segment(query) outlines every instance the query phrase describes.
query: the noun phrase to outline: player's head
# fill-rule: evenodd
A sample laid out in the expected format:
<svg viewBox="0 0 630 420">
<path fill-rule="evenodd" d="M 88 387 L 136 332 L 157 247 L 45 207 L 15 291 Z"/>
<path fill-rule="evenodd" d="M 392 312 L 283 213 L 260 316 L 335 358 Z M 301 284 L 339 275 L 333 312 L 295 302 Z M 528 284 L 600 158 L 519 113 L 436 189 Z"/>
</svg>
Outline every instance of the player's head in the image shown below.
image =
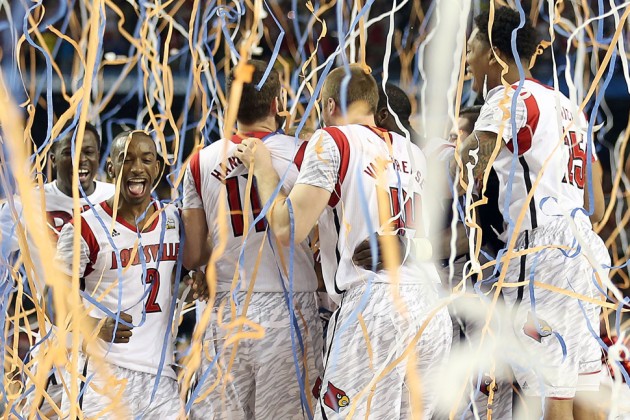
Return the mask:
<svg viewBox="0 0 630 420">
<path fill-rule="evenodd" d="M 384 91 L 381 85 L 379 85 L 379 98 L 375 120 L 376 125 L 387 130 L 399 133 L 404 136 L 404 132 L 399 127 L 393 114 L 389 110 L 388 105 L 397 116 L 403 126 L 408 130 L 411 128 L 409 121 L 412 109 L 410 100 L 406 93 L 398 87 L 390 83 L 387 83 Z"/>
<path fill-rule="evenodd" d="M 147 204 L 151 197 L 151 191 L 159 177 L 161 168 L 161 162 L 155 142 L 148 133 L 138 130 L 125 131 L 116 136 L 112 144 L 110 154 L 111 160 L 108 165 L 109 174 L 116 182 L 120 182 L 120 196 L 123 204 L 138 205 Z"/>
<path fill-rule="evenodd" d="M 327 126 L 333 125 L 337 125 L 341 118 L 343 118 L 342 109 L 342 91 L 345 90 L 345 101 L 348 112 L 353 111 L 367 115 L 376 115 L 379 97 L 377 84 L 374 78 L 369 74 L 360 66 L 352 63 L 349 67 L 350 74 L 350 78 L 346 86 L 343 82 L 346 75 L 346 67 L 341 67 L 337 68 L 330 72 L 326 78 L 323 85 L 321 94 L 322 104 L 322 115 L 324 122 Z"/>
<path fill-rule="evenodd" d="M 473 89 L 480 94 L 483 90 L 484 81 L 487 77 L 487 88 L 490 89 L 500 84 L 502 67 L 498 59 L 512 66 L 516 65 L 515 56 L 512 51 L 512 32 L 520 26 L 521 21 L 519 12 L 508 7 L 500 7 L 495 9 L 494 15 L 491 23 L 489 13 L 485 12 L 475 17 L 475 25 L 467 44 L 467 62 L 468 70 L 473 76 Z M 529 61 L 536 51 L 538 43 L 536 31 L 527 18 L 524 26 L 516 31 L 516 47 L 519 59 L 523 65 L 527 70 Z"/>
<path fill-rule="evenodd" d="M 473 132 L 475 123 L 480 115 L 481 107 L 479 104 L 474 106 L 468 107 L 461 110 L 460 111 L 457 123 L 457 125 L 452 128 L 449 134 L 449 140 L 453 142 L 457 141 L 458 135 L 462 141 L 469 136 Z"/>
<path fill-rule="evenodd" d="M 79 165 L 78 169 L 79 181 L 84 192 L 89 195 L 93 192 L 95 187 L 94 180 L 98 172 L 100 157 L 100 137 L 96 127 L 89 123 L 86 123 L 82 145 L 79 155 Z M 56 175 L 57 185 L 62 192 L 68 195 L 72 195 L 72 177 L 73 173 L 72 152 L 73 144 L 72 139 L 76 129 L 70 131 L 62 138 L 54 143 L 51 149 L 50 158 Z"/>
<path fill-rule="evenodd" d="M 259 60 L 249 60 L 248 62 L 254 69 L 251 82 L 243 84 L 242 94 L 237 115 L 237 121 L 242 124 L 251 125 L 271 117 L 276 118 L 280 105 L 281 86 L 279 74 L 275 69 L 271 69 L 263 85 L 258 90 L 256 87 L 263 78 L 266 70 L 268 66 L 267 62 Z M 240 68 L 236 67 L 232 71 L 228 76 L 227 81 L 227 91 L 230 92 L 234 81 L 236 77 L 236 72 Z"/>
</svg>

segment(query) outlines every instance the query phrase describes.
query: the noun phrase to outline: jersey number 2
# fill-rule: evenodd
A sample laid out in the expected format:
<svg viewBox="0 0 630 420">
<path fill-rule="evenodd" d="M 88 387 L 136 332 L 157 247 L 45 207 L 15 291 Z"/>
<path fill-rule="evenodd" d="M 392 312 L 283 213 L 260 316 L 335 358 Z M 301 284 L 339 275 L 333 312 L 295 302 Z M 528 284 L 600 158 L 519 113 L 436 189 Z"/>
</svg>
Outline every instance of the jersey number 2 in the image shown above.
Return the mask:
<svg viewBox="0 0 630 420">
<path fill-rule="evenodd" d="M 244 233 L 244 222 L 243 207 L 241 197 L 239 181 L 239 177 L 232 177 L 225 180 L 228 197 L 228 203 L 230 211 L 230 215 L 233 232 L 234 237 L 241 237 Z M 258 217 L 261 211 L 262 207 L 260 198 L 254 183 L 252 183 L 250 194 L 250 201 L 252 212 L 254 218 Z M 267 226 L 266 221 L 264 218 L 256 223 L 255 228 L 255 232 L 264 232 Z M 243 179 L 247 179 L 247 175 L 242 175 Z"/>
<path fill-rule="evenodd" d="M 160 284 L 160 274 L 158 270 L 154 268 L 149 268 L 146 272 L 146 284 L 150 286 L 150 291 L 145 304 L 145 313 L 154 313 L 162 311 L 160 305 L 156 302 L 157 300 Z"/>
</svg>

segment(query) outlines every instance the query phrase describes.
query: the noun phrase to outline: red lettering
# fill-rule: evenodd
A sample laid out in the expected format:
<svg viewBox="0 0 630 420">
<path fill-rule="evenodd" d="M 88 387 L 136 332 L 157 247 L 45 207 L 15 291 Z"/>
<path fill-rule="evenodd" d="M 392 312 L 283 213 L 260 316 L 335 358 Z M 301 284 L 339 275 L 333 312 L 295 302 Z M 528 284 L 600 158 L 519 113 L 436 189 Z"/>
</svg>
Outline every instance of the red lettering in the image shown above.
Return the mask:
<svg viewBox="0 0 630 420">
<path fill-rule="evenodd" d="M 122 249 L 120 252 L 121 267 L 126 268 L 129 263 L 131 255 L 131 250 L 129 249 Z"/>
</svg>

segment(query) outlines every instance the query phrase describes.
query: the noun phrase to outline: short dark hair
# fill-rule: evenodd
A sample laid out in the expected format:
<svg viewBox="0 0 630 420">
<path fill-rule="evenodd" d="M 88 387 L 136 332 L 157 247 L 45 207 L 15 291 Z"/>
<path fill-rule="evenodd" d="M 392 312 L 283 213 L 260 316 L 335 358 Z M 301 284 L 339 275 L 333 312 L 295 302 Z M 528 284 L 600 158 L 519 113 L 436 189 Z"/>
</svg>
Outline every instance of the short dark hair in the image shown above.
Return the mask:
<svg viewBox="0 0 630 420">
<path fill-rule="evenodd" d="M 85 132 L 89 132 L 93 133 L 96 139 L 99 151 L 101 147 L 101 138 L 99 133 L 97 129 L 94 125 L 89 122 L 85 122 Z M 65 136 L 57 138 L 57 141 L 53 142 L 51 149 L 52 152 L 54 152 L 58 143 L 67 140 L 71 140 L 74 134 L 77 129 L 76 125 L 74 128 L 67 132 Z M 75 122 L 71 121 L 68 123 L 66 123 L 60 132 L 62 134 Z"/>
<path fill-rule="evenodd" d="M 489 12 L 484 12 L 474 18 L 475 24 L 479 31 L 478 36 L 490 45 L 490 38 L 492 41 L 492 45 L 512 59 L 515 58 L 512 52 L 512 32 L 519 27 L 521 20 L 519 12 L 508 7 L 503 6 L 495 9 L 492 27 L 491 38 L 488 31 L 490 16 Z M 516 42 L 517 51 L 521 60 L 528 60 L 533 56 L 537 49 L 538 43 L 536 30 L 527 16 L 524 26 L 517 31 Z"/>
<path fill-rule="evenodd" d="M 480 114 L 482 106 L 480 105 L 475 105 L 473 106 L 467 107 L 460 110 L 459 115 L 460 118 L 465 118 L 468 122 L 469 126 L 465 127 L 465 131 L 473 132 L 474 125 Z M 464 127 L 460 127 L 460 129 L 464 129 Z"/>
<path fill-rule="evenodd" d="M 126 142 L 127 138 L 133 139 L 136 135 L 148 137 L 152 142 L 155 148 L 156 155 L 159 159 L 160 153 L 156 144 L 151 135 L 147 132 L 143 130 L 124 130 L 114 137 L 111 145 L 110 152 L 110 157 L 113 159 L 119 151 L 117 150 L 122 147 L 123 147 Z"/>
<path fill-rule="evenodd" d="M 365 101 L 368 105 L 372 114 L 376 114 L 379 99 L 377 83 L 373 76 L 369 74 L 358 64 L 349 64 L 350 78 L 346 89 L 346 107 L 355 102 Z M 329 73 L 325 80 L 322 91 L 322 98 L 324 101 L 331 97 L 339 106 L 341 103 L 341 96 L 342 82 L 346 75 L 346 67 L 338 67 Z"/>
<path fill-rule="evenodd" d="M 395 85 L 390 83 L 386 83 L 384 91 L 381 85 L 378 86 L 379 90 L 379 99 L 377 108 L 378 112 L 382 109 L 387 109 L 388 101 L 390 107 L 402 122 L 408 121 L 411 115 L 412 107 L 408 96 L 402 89 Z"/>
<path fill-rule="evenodd" d="M 249 60 L 247 64 L 253 66 L 254 70 L 251 83 L 243 83 L 242 94 L 237 115 L 237 121 L 246 124 L 252 124 L 268 116 L 270 112 L 270 108 L 273 101 L 276 97 L 280 98 L 280 93 L 281 85 L 278 71 L 272 68 L 260 90 L 255 88 L 261 81 L 268 66 L 267 62 L 260 60 Z M 228 94 L 231 90 L 232 84 L 235 79 L 235 74 L 236 68 L 234 68 L 227 77 L 227 88 Z"/>
</svg>

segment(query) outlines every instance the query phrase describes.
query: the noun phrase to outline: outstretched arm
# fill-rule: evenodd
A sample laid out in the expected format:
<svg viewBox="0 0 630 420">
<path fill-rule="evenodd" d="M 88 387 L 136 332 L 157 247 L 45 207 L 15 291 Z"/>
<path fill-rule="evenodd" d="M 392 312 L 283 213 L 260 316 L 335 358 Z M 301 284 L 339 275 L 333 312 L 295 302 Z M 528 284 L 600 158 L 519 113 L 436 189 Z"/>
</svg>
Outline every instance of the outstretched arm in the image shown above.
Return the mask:
<svg viewBox="0 0 630 420">
<path fill-rule="evenodd" d="M 186 169 L 183 185 L 183 201 L 182 220 L 185 236 L 183 247 L 183 264 L 186 269 L 194 269 L 207 264 L 211 254 L 212 246 L 209 236 L 209 231 L 207 223 L 206 216 L 201 195 L 201 180 L 199 177 L 199 154 L 195 154 Z M 196 165 L 197 169 L 197 179 L 191 170 L 191 165 Z"/>
<path fill-rule="evenodd" d="M 592 163 L 592 180 L 593 202 L 593 208 L 589 208 L 590 201 L 588 184 L 584 186 L 584 203 L 585 209 L 593 212 L 590 217 L 591 223 L 599 223 L 603 218 L 605 211 L 605 202 L 602 182 L 603 170 L 600 161 L 598 159 Z"/>
<path fill-rule="evenodd" d="M 207 223 L 204 209 L 192 208 L 182 210 L 182 221 L 184 226 L 185 236 L 183 251 L 183 264 L 186 269 L 194 269 L 207 264 L 210 258 L 212 248 L 210 243 Z"/>
<path fill-rule="evenodd" d="M 276 196 L 266 216 L 268 222 L 274 234 L 282 244 L 286 245 L 290 244 L 290 236 L 291 220 L 289 208 L 292 208 L 294 224 L 294 243 L 299 243 L 306 239 L 330 199 L 331 193 L 325 189 L 305 184 L 296 184 L 288 196 L 280 190 Z M 270 154 L 260 139 L 250 138 L 242 141 L 238 146 L 235 155 L 252 171 L 256 179 L 257 190 L 263 203 L 267 203 L 272 197 L 279 183 L 280 179 L 273 166 Z"/>
<path fill-rule="evenodd" d="M 463 165 L 461 177 L 465 184 L 481 179 L 486 171 L 489 170 L 490 161 L 494 152 L 497 147 L 504 147 L 504 142 L 499 140 L 495 133 L 483 131 L 475 131 L 463 141 L 457 153 Z M 457 183 L 457 189 L 460 196 L 466 191 L 455 177 L 458 168 L 458 164 L 454 155 L 451 160 L 450 169 L 451 176 Z M 472 163 L 474 166 L 472 170 L 473 180 L 468 180 L 468 174 L 467 163 Z"/>
</svg>

